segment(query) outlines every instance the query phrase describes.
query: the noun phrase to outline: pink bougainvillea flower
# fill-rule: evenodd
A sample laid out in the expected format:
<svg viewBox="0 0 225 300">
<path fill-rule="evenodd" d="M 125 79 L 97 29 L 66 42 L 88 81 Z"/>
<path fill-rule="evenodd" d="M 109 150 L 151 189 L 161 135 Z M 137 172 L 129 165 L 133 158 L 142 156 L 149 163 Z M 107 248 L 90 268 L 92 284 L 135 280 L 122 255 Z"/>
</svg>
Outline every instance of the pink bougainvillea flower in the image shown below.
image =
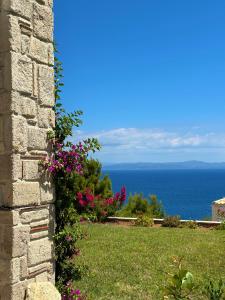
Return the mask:
<svg viewBox="0 0 225 300">
<path fill-rule="evenodd" d="M 80 199 L 79 202 L 79 203 L 82 207 L 87 206 L 87 202 L 84 200 Z"/>
<path fill-rule="evenodd" d="M 94 195 L 88 192 L 87 194 L 86 192 L 86 198 L 88 202 L 93 202 L 94 200 Z"/>
<path fill-rule="evenodd" d="M 122 202 L 126 200 L 126 189 L 124 185 L 121 189 L 121 200 Z"/>
<path fill-rule="evenodd" d="M 80 290 L 76 290 L 75 293 L 76 295 L 80 295 L 81 293 L 81 291 Z"/>
</svg>

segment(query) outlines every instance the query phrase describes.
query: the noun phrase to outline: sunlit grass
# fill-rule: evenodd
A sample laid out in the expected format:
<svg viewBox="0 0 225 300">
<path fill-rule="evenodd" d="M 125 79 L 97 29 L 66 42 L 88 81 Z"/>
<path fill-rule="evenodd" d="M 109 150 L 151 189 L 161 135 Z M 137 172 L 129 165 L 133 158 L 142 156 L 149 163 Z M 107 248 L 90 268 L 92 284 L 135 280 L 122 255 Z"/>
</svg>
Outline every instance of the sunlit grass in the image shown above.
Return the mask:
<svg viewBox="0 0 225 300">
<path fill-rule="evenodd" d="M 180 256 L 184 257 L 184 265 L 191 271 L 198 282 L 203 281 L 207 276 L 216 279 L 225 276 L 225 235 L 224 231 L 189 229 L 122 227 L 111 225 L 92 224 L 83 226 L 88 234 L 88 239 L 78 243 L 82 254 L 78 260 L 88 265 L 89 269 L 89 275 L 82 278 L 82 280 L 77 282 L 77 287 L 86 292 L 89 299 L 93 299 L 97 300 L 104 299 L 150 299 L 157 300 L 161 299 L 161 288 L 165 282 L 165 271 L 171 271 L 171 256 Z"/>
</svg>

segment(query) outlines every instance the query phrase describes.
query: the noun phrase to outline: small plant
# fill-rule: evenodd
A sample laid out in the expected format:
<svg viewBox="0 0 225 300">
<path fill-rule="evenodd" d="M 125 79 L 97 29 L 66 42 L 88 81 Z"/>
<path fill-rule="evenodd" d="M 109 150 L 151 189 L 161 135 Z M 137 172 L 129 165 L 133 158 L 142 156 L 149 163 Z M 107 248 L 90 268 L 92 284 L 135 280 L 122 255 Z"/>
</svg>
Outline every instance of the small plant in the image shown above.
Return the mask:
<svg viewBox="0 0 225 300">
<path fill-rule="evenodd" d="M 68 282 L 65 288 L 64 289 L 63 295 L 62 296 L 62 300 L 84 300 L 87 298 L 83 295 L 82 295 L 80 290 L 78 289 L 74 289 L 71 282 L 72 281 Z"/>
<path fill-rule="evenodd" d="M 197 299 L 192 297 L 197 287 L 197 285 L 195 284 L 193 275 L 187 270 L 182 267 L 182 258 L 178 258 L 174 257 L 173 260 L 173 266 L 175 266 L 177 270 L 176 272 L 172 274 L 168 274 L 168 278 L 167 283 L 164 288 L 164 299 L 184 300 Z"/>
<path fill-rule="evenodd" d="M 221 278 L 218 283 L 216 283 L 211 280 L 209 280 L 207 284 L 205 286 L 203 291 L 203 295 L 207 296 L 207 299 L 212 300 L 220 300 L 225 299 L 225 283 L 224 283 Z"/>
<path fill-rule="evenodd" d="M 196 229 L 198 228 L 198 224 L 194 221 L 189 221 L 187 222 L 186 222 L 183 224 L 182 225 L 183 228 Z"/>
<path fill-rule="evenodd" d="M 154 223 L 153 219 L 147 216 L 143 216 L 145 215 L 139 217 L 135 220 L 134 225 L 137 226 L 151 227 L 155 224 Z"/>
<path fill-rule="evenodd" d="M 216 230 L 225 230 L 225 221 L 221 222 L 218 226 L 215 227 Z"/>
<path fill-rule="evenodd" d="M 166 217 L 165 217 L 162 223 L 162 226 L 165 227 L 179 227 L 180 225 L 180 217 L 178 216 L 168 216 Z"/>
</svg>

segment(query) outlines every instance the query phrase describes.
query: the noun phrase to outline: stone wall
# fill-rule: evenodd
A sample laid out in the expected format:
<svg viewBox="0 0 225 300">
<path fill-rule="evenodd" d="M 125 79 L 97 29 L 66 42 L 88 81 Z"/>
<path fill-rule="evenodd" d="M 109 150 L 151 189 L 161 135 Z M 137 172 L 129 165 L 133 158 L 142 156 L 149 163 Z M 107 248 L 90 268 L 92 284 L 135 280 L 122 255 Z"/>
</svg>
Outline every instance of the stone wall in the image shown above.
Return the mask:
<svg viewBox="0 0 225 300">
<path fill-rule="evenodd" d="M 24 300 L 26 286 L 33 281 L 54 281 L 54 270 L 52 237 L 54 230 L 54 191 L 51 181 L 44 175 L 40 171 L 39 161 L 48 154 L 51 148 L 47 139 L 47 133 L 54 125 L 54 113 L 52 108 L 54 104 L 53 37 L 53 23 L 52 0 L 0 0 L 0 300 Z"/>
</svg>

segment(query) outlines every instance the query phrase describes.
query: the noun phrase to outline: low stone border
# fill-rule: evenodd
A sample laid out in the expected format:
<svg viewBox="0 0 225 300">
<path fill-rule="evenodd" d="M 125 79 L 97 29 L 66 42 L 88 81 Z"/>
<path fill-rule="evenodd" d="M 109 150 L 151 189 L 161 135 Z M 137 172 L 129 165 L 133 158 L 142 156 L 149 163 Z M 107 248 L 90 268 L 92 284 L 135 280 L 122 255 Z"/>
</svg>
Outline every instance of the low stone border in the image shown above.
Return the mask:
<svg viewBox="0 0 225 300">
<path fill-rule="evenodd" d="M 180 220 L 181 224 L 184 224 L 188 222 L 193 221 L 198 225 L 204 227 L 213 227 L 217 226 L 223 222 L 217 221 L 212 221 L 194 220 Z M 107 220 L 113 222 L 119 221 L 124 222 L 129 222 L 137 220 L 137 218 L 135 217 L 108 217 Z M 154 224 L 162 224 L 164 219 L 153 218 Z"/>
</svg>

